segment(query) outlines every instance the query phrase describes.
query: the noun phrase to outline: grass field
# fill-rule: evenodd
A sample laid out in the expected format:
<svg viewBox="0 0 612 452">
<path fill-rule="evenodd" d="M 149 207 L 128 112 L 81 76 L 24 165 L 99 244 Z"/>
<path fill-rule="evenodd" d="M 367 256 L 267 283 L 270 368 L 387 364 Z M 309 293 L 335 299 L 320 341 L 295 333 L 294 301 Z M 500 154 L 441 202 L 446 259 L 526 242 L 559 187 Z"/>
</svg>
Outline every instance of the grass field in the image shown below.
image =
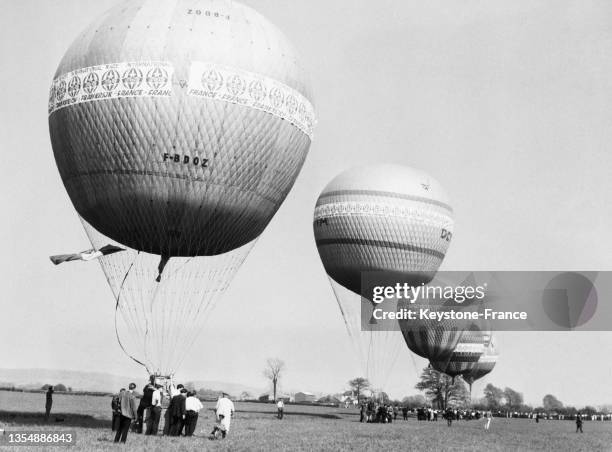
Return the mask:
<svg viewBox="0 0 612 452">
<path fill-rule="evenodd" d="M 195 437 L 190 438 L 148 437 L 129 433 L 127 444 L 129 450 L 148 451 L 184 450 L 239 451 L 244 450 L 287 451 L 300 450 L 369 451 L 421 450 L 426 451 L 452 450 L 457 451 L 545 450 L 560 451 L 612 451 L 612 422 L 584 422 L 584 434 L 574 434 L 575 424 L 570 421 L 542 421 L 538 424 L 530 420 L 494 418 L 489 432 L 484 431 L 483 421 L 458 421 L 449 429 L 444 422 L 419 422 L 412 418 L 408 421 L 398 421 L 392 424 L 360 424 L 357 409 L 351 409 L 286 405 L 285 420 L 276 420 L 274 406 L 270 404 L 244 403 L 237 402 L 235 407 L 238 411 L 227 440 L 211 441 L 206 438 L 214 421 L 213 403 L 207 403 L 201 413 Z M 77 450 L 108 450 L 120 447 L 112 443 L 113 435 L 110 429 L 110 399 L 104 397 L 55 395 L 51 421 L 44 422 L 44 394 L 8 392 L 0 391 L 0 427 L 8 431 L 25 429 L 50 430 L 73 430 L 77 432 Z M 21 446 L 15 450 L 24 451 L 29 448 Z M 64 422 L 55 422 L 56 417 Z M 33 446 L 31 450 L 42 450 Z"/>
</svg>

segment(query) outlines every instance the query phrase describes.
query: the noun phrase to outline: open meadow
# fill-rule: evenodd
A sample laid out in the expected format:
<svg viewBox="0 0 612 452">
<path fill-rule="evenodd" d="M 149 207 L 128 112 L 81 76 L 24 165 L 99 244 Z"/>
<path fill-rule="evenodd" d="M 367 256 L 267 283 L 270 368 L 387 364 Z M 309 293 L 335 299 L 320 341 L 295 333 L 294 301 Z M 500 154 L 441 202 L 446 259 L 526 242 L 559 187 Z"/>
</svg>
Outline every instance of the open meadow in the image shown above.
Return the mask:
<svg viewBox="0 0 612 452">
<path fill-rule="evenodd" d="M 209 441 L 207 436 L 214 421 L 213 403 L 205 403 L 205 409 L 201 412 L 195 436 L 190 438 L 151 437 L 130 433 L 127 442 L 129 449 L 141 451 L 192 450 L 230 451 L 251 450 L 281 451 L 342 450 L 428 450 L 478 451 L 525 450 L 612 451 L 612 422 L 586 421 L 583 434 L 574 434 L 575 424 L 571 421 L 541 421 L 538 425 L 533 420 L 494 418 L 489 432 L 484 431 L 483 421 L 457 421 L 449 428 L 444 421 L 432 422 L 418 422 L 413 416 L 407 421 L 399 420 L 392 424 L 360 424 L 358 410 L 330 407 L 286 405 L 284 420 L 275 419 L 275 407 L 271 404 L 236 402 L 237 413 L 227 440 Z M 112 443 L 110 398 L 106 397 L 55 394 L 50 423 L 44 421 L 44 394 L 0 391 L 0 423 L 6 432 L 14 430 L 77 431 L 77 450 L 111 450 L 117 447 Z M 29 448 L 21 446 L 16 450 L 25 451 Z M 38 446 L 31 450 L 41 450 Z"/>
</svg>

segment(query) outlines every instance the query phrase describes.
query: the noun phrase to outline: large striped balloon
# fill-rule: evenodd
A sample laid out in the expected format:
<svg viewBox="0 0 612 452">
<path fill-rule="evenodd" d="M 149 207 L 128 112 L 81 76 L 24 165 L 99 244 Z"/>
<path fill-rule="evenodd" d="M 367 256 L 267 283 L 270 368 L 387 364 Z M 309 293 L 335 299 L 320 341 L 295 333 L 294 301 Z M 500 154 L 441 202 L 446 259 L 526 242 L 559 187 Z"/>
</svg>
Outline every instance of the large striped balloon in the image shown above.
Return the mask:
<svg viewBox="0 0 612 452">
<path fill-rule="evenodd" d="M 122 244 L 141 251 L 168 256 L 214 255 L 233 250 L 255 239 L 262 232 L 287 195 L 301 168 L 311 142 L 314 115 L 308 83 L 294 48 L 276 27 L 254 10 L 230 0 L 131 0 L 122 2 L 89 26 L 74 42 L 59 65 L 50 91 L 49 124 L 55 159 L 67 191 L 79 215 L 101 233 Z"/>
<path fill-rule="evenodd" d="M 317 200 L 314 216 L 314 233 L 318 250 L 327 274 L 338 283 L 355 293 L 360 293 L 362 271 L 384 271 L 389 276 L 397 275 L 400 280 L 419 284 L 431 280 L 443 260 L 452 236 L 453 224 L 452 210 L 447 196 L 439 183 L 425 172 L 399 165 L 385 164 L 354 168 L 339 174 L 325 188 Z"/>
</svg>

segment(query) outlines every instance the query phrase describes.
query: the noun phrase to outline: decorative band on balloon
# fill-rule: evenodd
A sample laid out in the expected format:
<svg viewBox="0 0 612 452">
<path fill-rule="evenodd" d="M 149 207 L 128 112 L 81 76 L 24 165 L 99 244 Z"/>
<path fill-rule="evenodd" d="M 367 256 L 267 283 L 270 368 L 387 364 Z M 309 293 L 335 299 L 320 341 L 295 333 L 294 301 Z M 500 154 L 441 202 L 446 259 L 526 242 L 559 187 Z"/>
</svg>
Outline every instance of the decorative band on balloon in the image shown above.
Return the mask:
<svg viewBox="0 0 612 452">
<path fill-rule="evenodd" d="M 315 208 L 314 219 L 314 223 L 333 217 L 349 215 L 361 215 L 399 218 L 400 219 L 411 219 L 420 218 L 425 222 L 434 220 L 451 225 L 452 221 L 448 215 L 434 211 L 430 211 L 425 215 L 422 208 L 383 204 L 376 202 L 369 203 L 365 202 L 331 202 L 329 203 L 320 205 Z"/>
<path fill-rule="evenodd" d="M 190 71 L 189 86 L 189 95 L 213 99 L 246 106 L 272 114 L 293 124 L 312 139 L 314 126 L 316 122 L 314 108 L 310 101 L 296 90 L 271 78 L 239 69 L 205 62 L 193 62 Z"/>
<path fill-rule="evenodd" d="M 437 250 L 426 248 L 405 243 L 394 242 L 378 240 L 366 239 L 338 238 L 329 238 L 325 239 L 316 240 L 316 246 L 320 247 L 332 245 L 353 245 L 371 247 L 379 247 L 425 254 L 442 260 L 444 258 L 445 254 Z"/>
<path fill-rule="evenodd" d="M 369 196 L 398 199 L 423 203 L 437 206 L 452 212 L 454 211 L 451 206 L 435 199 L 424 197 L 400 193 L 374 190 L 340 190 L 327 192 L 320 195 L 317 202 L 317 206 L 323 203 L 323 200 L 327 198 L 357 196 Z"/>
<path fill-rule="evenodd" d="M 60 75 L 54 79 L 50 90 L 48 111 L 49 115 L 62 108 L 81 103 L 109 99 L 128 97 L 168 97 L 172 95 L 172 80 L 174 69 L 170 62 L 140 61 L 138 62 L 125 62 L 93 66 L 79 69 Z"/>
</svg>

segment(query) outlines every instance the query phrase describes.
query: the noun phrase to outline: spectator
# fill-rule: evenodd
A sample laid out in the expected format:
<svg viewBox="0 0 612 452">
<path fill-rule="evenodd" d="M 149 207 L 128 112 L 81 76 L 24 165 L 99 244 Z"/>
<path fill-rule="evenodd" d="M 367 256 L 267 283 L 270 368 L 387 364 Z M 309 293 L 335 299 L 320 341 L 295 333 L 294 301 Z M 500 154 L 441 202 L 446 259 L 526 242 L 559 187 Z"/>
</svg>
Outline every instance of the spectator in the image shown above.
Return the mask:
<svg viewBox="0 0 612 452">
<path fill-rule="evenodd" d="M 185 436 L 193 436 L 197 423 L 199 412 L 203 407 L 201 402 L 196 396 L 196 391 L 192 391 L 187 394 L 187 397 L 185 403 L 186 414 L 185 421 Z"/>
<path fill-rule="evenodd" d="M 186 398 L 187 390 L 184 388 L 180 388 L 180 393 L 171 399 L 168 409 L 170 421 L 169 436 L 180 436 L 184 426 L 186 415 Z"/>
<path fill-rule="evenodd" d="M 111 401 L 112 415 L 112 422 L 111 427 L 112 431 L 118 431 L 121 417 L 120 401 L 122 395 L 126 388 L 121 388 L 119 392 L 113 396 Z"/>
<path fill-rule="evenodd" d="M 485 430 L 489 430 L 492 418 L 492 413 L 489 409 L 485 414 L 486 423 L 485 424 Z"/>
<path fill-rule="evenodd" d="M 45 420 L 47 420 L 48 421 L 52 407 L 53 401 L 53 395 L 54 391 L 53 386 L 49 386 L 47 391 L 46 394 L 45 415 Z"/>
<path fill-rule="evenodd" d="M 579 412 L 576 416 L 576 433 L 581 432 L 579 433 L 583 433 L 583 423 L 582 418 L 580 413 Z"/>
<path fill-rule="evenodd" d="M 279 399 L 277 403 L 277 415 L 278 419 L 282 420 L 283 419 L 284 411 L 284 403 L 282 399 Z"/>
<path fill-rule="evenodd" d="M 172 423 L 171 420 L 171 415 L 170 408 L 169 406 L 165 413 L 164 427 L 163 431 L 163 435 L 171 435 L 170 428 Z M 169 390 L 169 395 L 170 405 L 172 402 L 172 400 L 175 396 L 180 395 L 180 391 L 185 387 L 181 384 L 177 385 L 176 387 L 171 383 Z"/>
<path fill-rule="evenodd" d="M 450 427 L 452 426 L 452 421 L 453 421 L 455 417 L 455 413 L 454 412 L 451 408 L 447 408 L 445 415 L 447 422 L 447 426 Z"/>
<path fill-rule="evenodd" d="M 231 421 L 235 410 L 233 402 L 231 401 L 226 393 L 222 393 L 221 397 L 218 399 L 215 410 L 218 421 L 221 423 L 225 430 L 224 431 L 223 437 L 225 437 L 225 434 L 229 433 Z"/>
<path fill-rule="evenodd" d="M 123 391 L 120 400 L 120 405 L 121 415 L 119 427 L 116 433 L 114 441 L 116 443 L 120 441 L 125 444 L 131 423 L 137 418 L 136 399 L 133 392 L 136 387 L 136 383 L 130 383 L 128 391 Z"/>
<path fill-rule="evenodd" d="M 151 407 L 151 400 L 153 391 L 155 391 L 155 376 L 151 374 L 149 383 L 143 388 L 143 395 L 140 401 L 137 411 L 137 418 L 136 433 L 143 433 L 143 427 L 144 415 L 145 411 Z"/>
<path fill-rule="evenodd" d="M 162 385 L 157 384 L 151 396 L 151 405 L 149 409 L 149 414 L 147 420 L 147 426 L 146 430 L 145 435 L 157 435 L 158 432 L 162 409 L 162 395 L 161 391 Z"/>
<path fill-rule="evenodd" d="M 224 440 L 225 436 L 226 438 L 227 430 L 224 424 L 224 416 L 225 415 L 222 414 L 218 415 L 218 420 L 213 429 L 209 437 L 209 439 L 213 440 L 218 439 L 218 435 L 219 433 Z"/>
</svg>

